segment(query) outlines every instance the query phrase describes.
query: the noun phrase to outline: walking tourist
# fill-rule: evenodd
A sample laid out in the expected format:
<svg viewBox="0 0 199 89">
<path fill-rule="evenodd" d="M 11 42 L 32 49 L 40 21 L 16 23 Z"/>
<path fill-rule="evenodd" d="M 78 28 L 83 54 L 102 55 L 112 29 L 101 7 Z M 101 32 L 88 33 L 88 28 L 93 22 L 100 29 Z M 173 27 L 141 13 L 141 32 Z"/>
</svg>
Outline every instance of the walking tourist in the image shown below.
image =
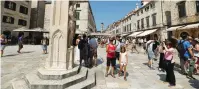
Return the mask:
<svg viewBox="0 0 199 89">
<path fill-rule="evenodd" d="M 128 58 L 127 54 L 126 49 L 123 45 L 121 48 L 121 49 L 119 62 L 120 66 L 120 71 L 118 72 L 118 76 L 120 76 L 120 74 L 124 69 L 124 80 L 127 81 L 126 76 L 126 69 L 128 62 Z"/>
<path fill-rule="evenodd" d="M 7 41 L 4 34 L 2 34 L 0 39 L 1 43 L 1 58 L 3 55 L 4 51 Z"/>
<path fill-rule="evenodd" d="M 191 57 L 190 55 L 190 58 L 188 58 L 188 74 L 187 78 L 190 78 L 195 79 L 193 76 L 194 69 L 195 67 L 194 68 L 195 64 L 195 60 L 193 50 L 193 44 L 194 46 L 193 42 L 193 38 L 190 36 L 189 35 L 188 40 L 190 43 L 191 44 L 190 49 L 191 49 L 189 53 L 190 53 Z"/>
<path fill-rule="evenodd" d="M 113 43 L 113 37 L 112 39 L 111 37 L 110 42 L 107 46 L 106 48 L 107 56 L 107 65 L 105 77 L 108 77 L 108 72 L 111 64 L 112 68 L 111 71 L 111 75 L 114 79 L 115 78 L 114 73 L 115 59 L 115 50 L 116 48 L 114 44 Z"/>
<path fill-rule="evenodd" d="M 136 40 L 134 38 L 132 41 L 132 49 L 131 49 L 133 53 L 134 50 L 137 51 L 138 55 L 139 53 L 136 47 Z"/>
<path fill-rule="evenodd" d="M 81 39 L 81 37 L 82 36 L 78 35 L 76 40 L 75 43 L 76 47 L 75 45 L 75 61 L 80 61 L 80 49 L 78 47 L 79 43 Z"/>
<path fill-rule="evenodd" d="M 43 52 L 43 54 L 47 54 L 47 46 L 49 42 L 48 41 L 47 37 L 43 37 L 43 39 L 41 41 Z"/>
<path fill-rule="evenodd" d="M 194 48 L 194 52 L 195 62 L 195 74 L 199 74 L 199 39 Z"/>
<path fill-rule="evenodd" d="M 116 58 L 119 62 L 120 50 L 121 45 L 120 42 L 120 36 L 118 35 L 116 37 L 115 44 L 116 48 L 116 51 L 115 56 L 116 54 Z"/>
<path fill-rule="evenodd" d="M 90 38 L 89 43 L 91 48 L 90 52 L 91 50 L 90 62 L 90 66 L 93 66 L 93 61 L 94 61 L 94 65 L 97 66 L 97 52 L 98 44 L 96 39 L 92 36 L 91 35 L 91 40 Z M 94 57 L 94 60 L 93 59 Z"/>
<path fill-rule="evenodd" d="M 162 42 L 160 46 L 158 48 L 160 54 L 159 61 L 159 65 L 158 70 L 165 72 L 164 71 L 164 65 L 163 67 L 164 63 L 163 65 L 164 61 L 164 42 Z"/>
<path fill-rule="evenodd" d="M 89 54 L 88 49 L 88 44 L 87 37 L 84 33 L 83 37 L 82 41 L 81 39 L 78 45 L 78 47 L 80 50 L 80 66 L 82 66 L 81 63 L 82 65 L 82 60 L 84 60 L 85 66 L 88 67 L 88 52 Z"/>
<path fill-rule="evenodd" d="M 163 47 L 165 48 L 164 60 L 166 64 L 165 63 L 166 75 L 166 82 L 169 82 L 170 85 L 168 86 L 172 87 L 176 85 L 176 81 L 174 73 L 174 68 L 175 60 L 173 58 L 174 53 L 174 49 L 171 42 L 169 41 L 167 41 L 165 46 L 165 43 L 163 43 Z"/>
<path fill-rule="evenodd" d="M 177 51 L 178 49 L 180 59 L 181 71 L 183 74 L 187 75 L 188 73 L 188 69 L 189 61 L 193 56 L 191 43 L 186 39 L 188 39 L 188 35 L 186 34 L 181 34 L 181 36 L 182 40 L 178 40 Z"/>
<path fill-rule="evenodd" d="M 147 51 L 149 62 L 148 60 L 148 65 L 152 70 L 153 59 L 154 61 L 155 55 L 153 49 L 154 40 L 149 40 L 146 44 Z"/>
<path fill-rule="evenodd" d="M 19 48 L 17 52 L 20 53 L 22 52 L 20 52 L 23 47 L 23 42 L 24 34 L 21 34 L 21 36 L 19 36 L 18 41 Z"/>
</svg>

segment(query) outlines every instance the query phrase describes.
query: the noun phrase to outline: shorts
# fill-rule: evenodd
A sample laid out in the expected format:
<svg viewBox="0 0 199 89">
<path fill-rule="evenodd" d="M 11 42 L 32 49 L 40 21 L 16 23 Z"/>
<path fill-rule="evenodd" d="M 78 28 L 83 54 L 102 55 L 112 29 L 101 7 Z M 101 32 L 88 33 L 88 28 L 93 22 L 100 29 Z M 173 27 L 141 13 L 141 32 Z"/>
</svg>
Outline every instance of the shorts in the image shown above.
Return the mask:
<svg viewBox="0 0 199 89">
<path fill-rule="evenodd" d="M 45 50 L 47 50 L 47 45 L 42 45 L 42 49 Z"/>
<path fill-rule="evenodd" d="M 5 49 L 5 45 L 1 45 L 1 50 L 4 50 Z"/>
<path fill-rule="evenodd" d="M 19 48 L 23 48 L 23 45 L 21 44 L 19 44 Z"/>
<path fill-rule="evenodd" d="M 107 66 L 110 66 L 110 63 L 112 67 L 114 67 L 116 63 L 115 62 L 115 58 L 108 58 L 107 56 Z"/>
<path fill-rule="evenodd" d="M 148 58 L 149 60 L 154 59 L 155 59 L 155 55 L 154 52 L 148 52 Z"/>
</svg>

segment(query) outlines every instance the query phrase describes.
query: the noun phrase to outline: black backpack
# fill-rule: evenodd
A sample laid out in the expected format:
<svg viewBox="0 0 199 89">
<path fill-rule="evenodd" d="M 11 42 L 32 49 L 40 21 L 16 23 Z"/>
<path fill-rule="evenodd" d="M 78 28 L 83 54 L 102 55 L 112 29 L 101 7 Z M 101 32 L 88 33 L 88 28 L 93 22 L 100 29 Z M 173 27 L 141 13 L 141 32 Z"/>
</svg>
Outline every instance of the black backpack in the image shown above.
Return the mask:
<svg viewBox="0 0 199 89">
<path fill-rule="evenodd" d="M 180 57 L 184 57 L 185 50 L 183 44 L 185 41 L 180 40 L 180 41 L 177 46 L 176 48 L 180 56 Z"/>
</svg>

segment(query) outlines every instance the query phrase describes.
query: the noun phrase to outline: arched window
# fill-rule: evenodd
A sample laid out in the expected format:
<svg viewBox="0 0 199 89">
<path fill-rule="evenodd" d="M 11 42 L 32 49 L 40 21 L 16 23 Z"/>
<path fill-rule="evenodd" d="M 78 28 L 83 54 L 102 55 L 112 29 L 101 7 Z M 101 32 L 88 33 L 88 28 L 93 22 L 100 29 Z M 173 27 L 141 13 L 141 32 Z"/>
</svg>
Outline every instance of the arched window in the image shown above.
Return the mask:
<svg viewBox="0 0 199 89">
<path fill-rule="evenodd" d="M 7 39 L 10 38 L 11 38 L 11 31 L 3 31 L 4 36 L 5 35 Z"/>
<path fill-rule="evenodd" d="M 181 35 L 185 35 L 189 36 L 190 35 L 186 32 L 182 32 L 180 35 L 181 37 Z"/>
</svg>

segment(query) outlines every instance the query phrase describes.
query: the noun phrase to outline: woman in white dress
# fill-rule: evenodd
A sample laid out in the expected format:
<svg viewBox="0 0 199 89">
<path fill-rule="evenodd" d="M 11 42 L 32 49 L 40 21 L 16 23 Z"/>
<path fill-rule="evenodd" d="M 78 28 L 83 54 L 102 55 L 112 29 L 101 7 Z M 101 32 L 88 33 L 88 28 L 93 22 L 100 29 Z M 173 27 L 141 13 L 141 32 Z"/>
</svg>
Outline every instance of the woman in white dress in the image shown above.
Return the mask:
<svg viewBox="0 0 199 89">
<path fill-rule="evenodd" d="M 78 47 L 79 42 L 81 38 L 82 37 L 78 35 L 77 39 L 76 40 L 75 55 L 75 60 L 78 64 L 80 62 L 78 62 L 80 59 L 80 51 Z"/>
</svg>

